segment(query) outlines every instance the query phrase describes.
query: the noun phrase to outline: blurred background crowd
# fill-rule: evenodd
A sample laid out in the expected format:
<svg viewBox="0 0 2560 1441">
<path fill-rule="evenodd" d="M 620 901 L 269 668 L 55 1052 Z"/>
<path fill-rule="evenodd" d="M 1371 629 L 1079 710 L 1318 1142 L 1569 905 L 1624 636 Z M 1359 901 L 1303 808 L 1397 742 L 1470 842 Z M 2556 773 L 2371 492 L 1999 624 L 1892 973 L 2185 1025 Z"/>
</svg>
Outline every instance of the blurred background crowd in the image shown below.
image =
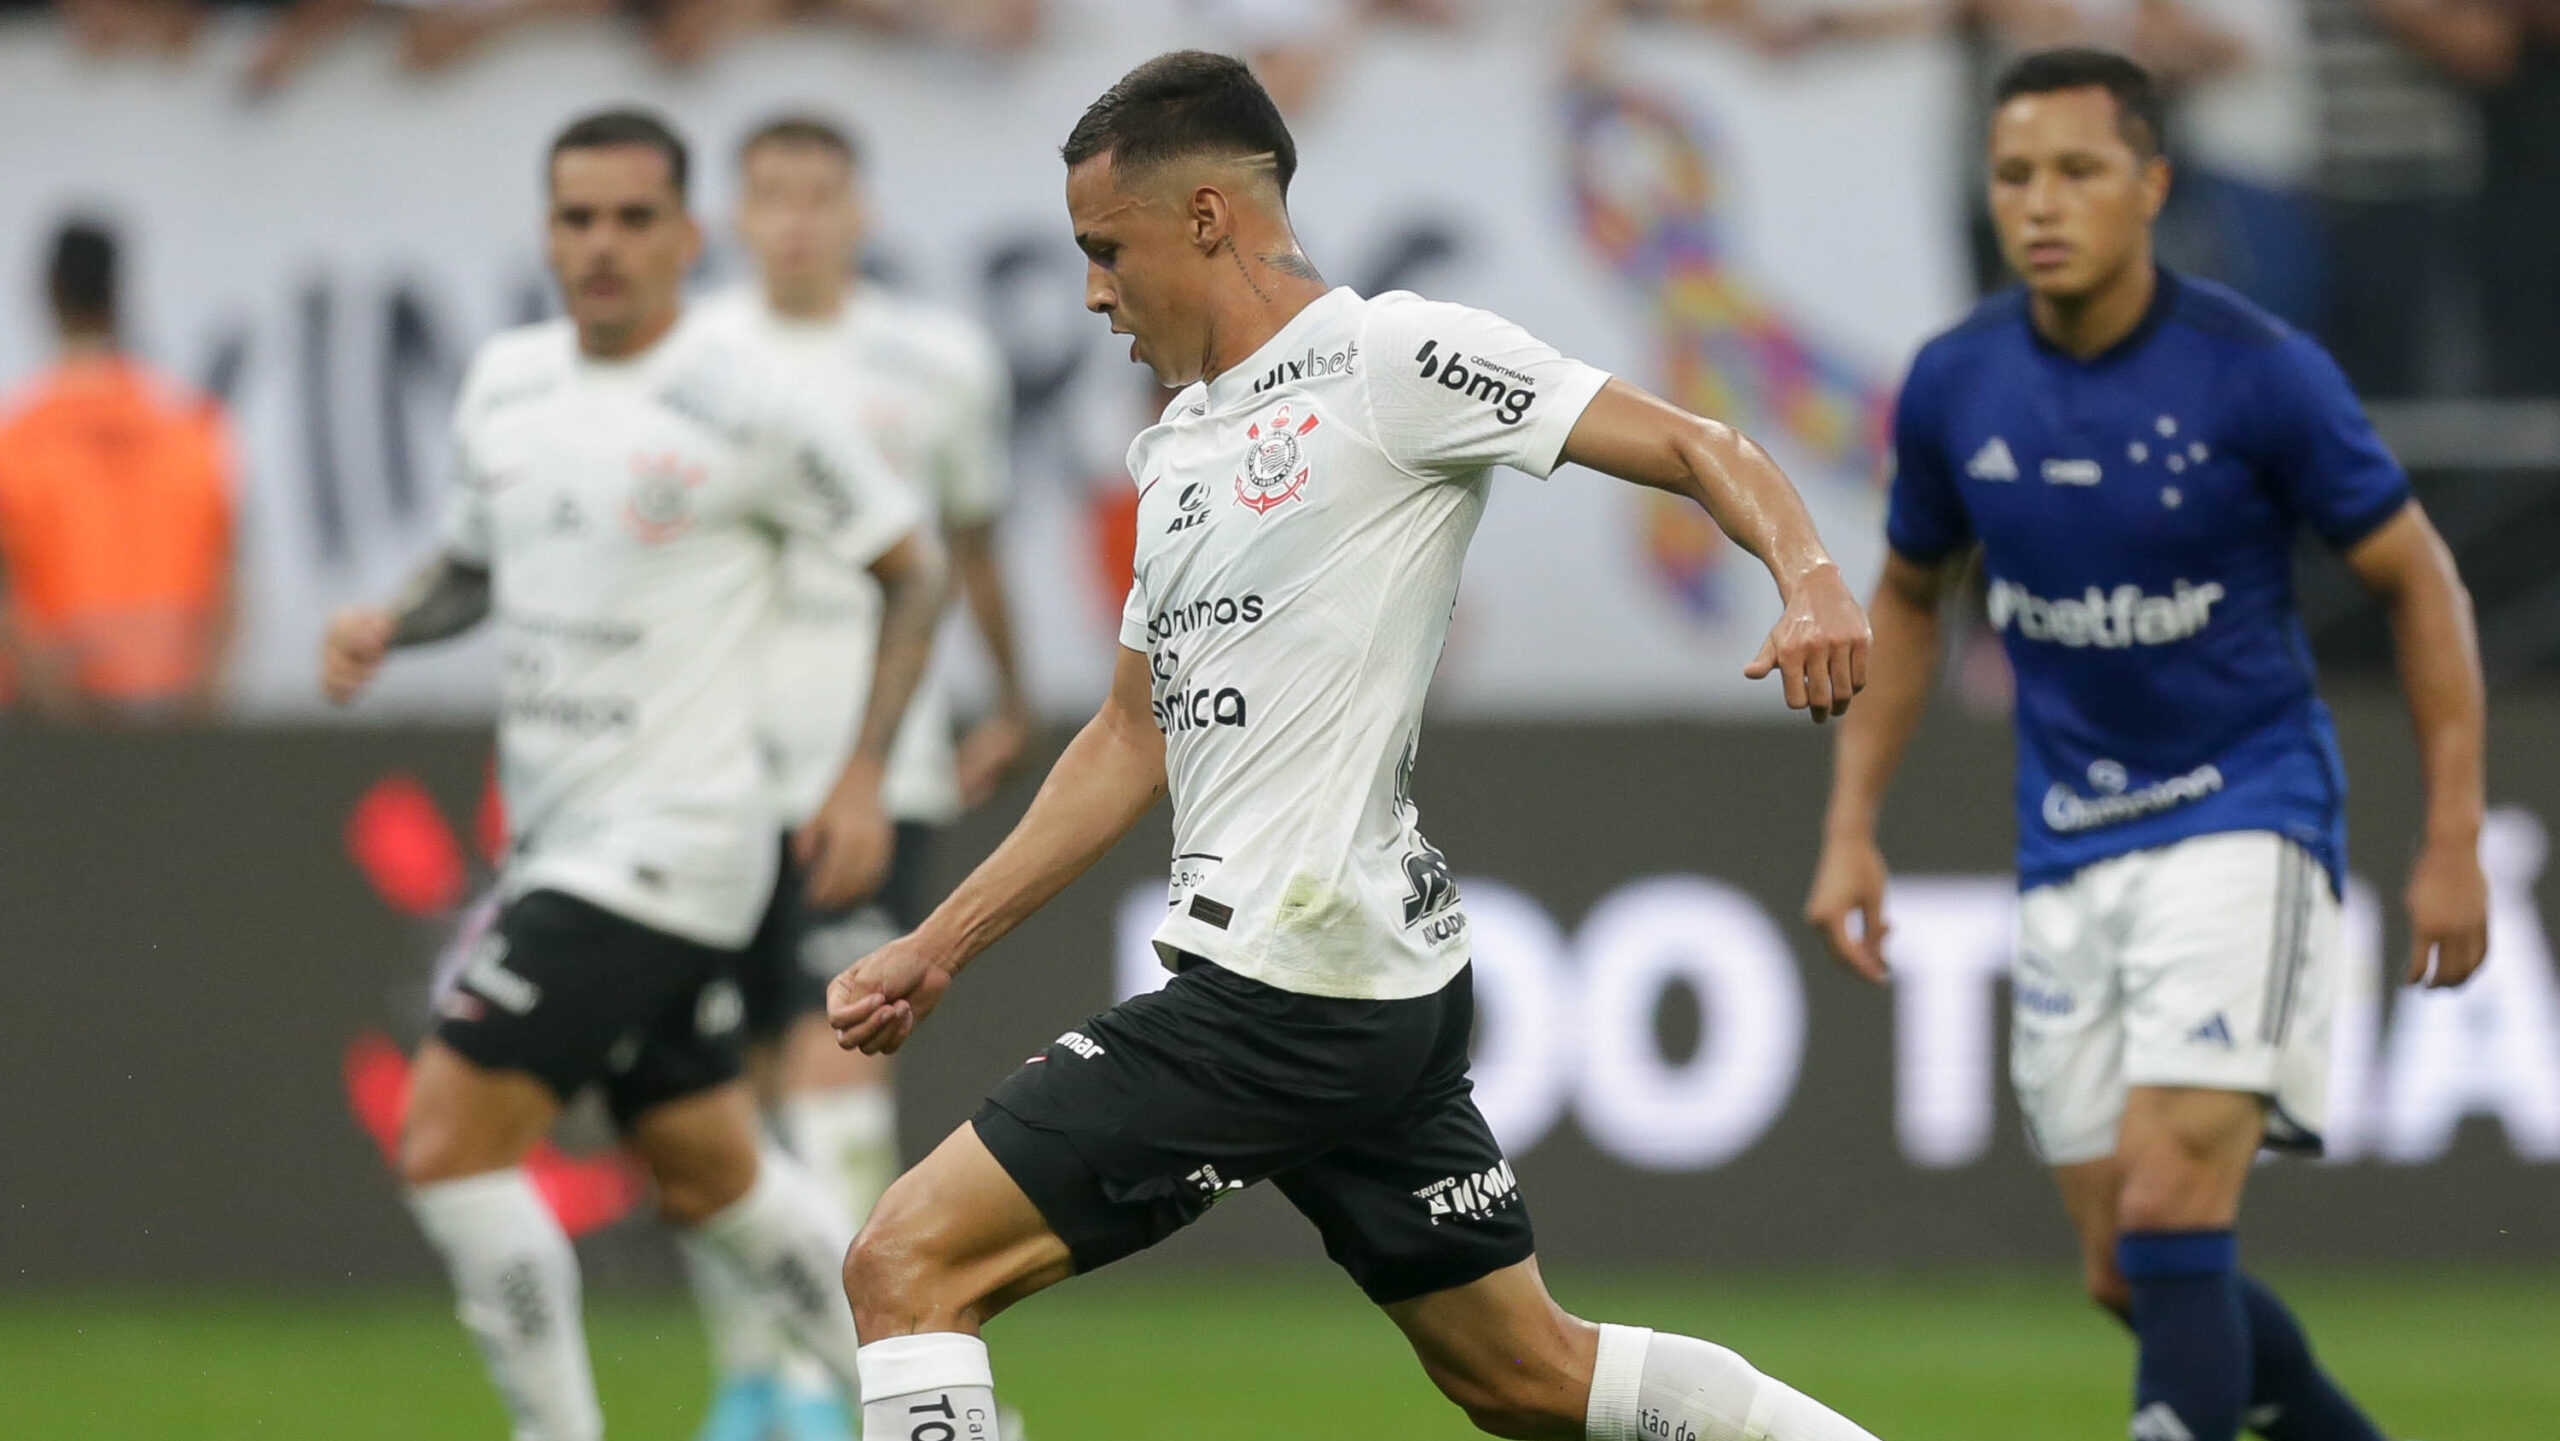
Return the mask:
<svg viewBox="0 0 2560 1441">
<path fill-rule="evenodd" d="M 1962 58 L 1964 104 L 1946 136 L 1947 224 L 1959 232 L 1976 289 L 2004 281 L 1979 202 L 1982 98 L 2002 60 L 2022 50 L 2078 41 L 2128 51 L 2164 77 L 2176 98 L 2171 143 L 2180 178 L 2161 233 L 2168 262 L 2227 283 L 2326 342 L 2415 469 L 2438 474 L 2436 505 L 2491 613 L 2490 664 L 2508 673 L 2560 659 L 2560 599 L 2534 554 L 2556 525 L 2550 479 L 2560 468 L 2560 197 L 2560 0 L 1591 0 L 1571 7 L 1590 35 L 1627 20 L 1700 28 L 1780 69 L 1863 48 L 1933 40 Z M 230 634 L 232 563 L 220 505 L 231 460 L 219 420 L 133 387 L 110 393 L 81 365 L 117 349 L 116 233 L 85 220 L 57 232 L 43 281 L 62 369 L 0 377 L 15 392 L 0 420 L 0 534 L 19 702 L 68 717 L 84 687 L 125 713 L 160 719 L 209 715 Z M 1002 73 L 1111 0 L 0 0 L 0 29 L 59 26 L 75 67 L 189 66 L 206 31 L 255 27 L 235 83 L 254 102 L 287 96 L 331 50 L 372 29 L 420 86 L 491 60 L 544 27 L 609 25 L 669 72 L 689 72 L 762 29 L 834 29 L 858 45 Z M 1190 20 L 1253 60 L 1293 113 L 1315 106 L 1347 57 L 1385 33 L 1466 35 L 1493 0 L 1178 0 Z M 128 655 L 111 666 L 48 663 L 46 636 L 70 638 L 112 613 Z M 149 506 L 109 504 L 108 473 L 151 475 Z M 2315 620 L 2353 605 L 2314 583 L 2307 607 Z M 2381 637 L 2369 628 L 2345 656 L 2378 663 Z M 111 436 L 85 451 L 74 435 Z"/>
</svg>

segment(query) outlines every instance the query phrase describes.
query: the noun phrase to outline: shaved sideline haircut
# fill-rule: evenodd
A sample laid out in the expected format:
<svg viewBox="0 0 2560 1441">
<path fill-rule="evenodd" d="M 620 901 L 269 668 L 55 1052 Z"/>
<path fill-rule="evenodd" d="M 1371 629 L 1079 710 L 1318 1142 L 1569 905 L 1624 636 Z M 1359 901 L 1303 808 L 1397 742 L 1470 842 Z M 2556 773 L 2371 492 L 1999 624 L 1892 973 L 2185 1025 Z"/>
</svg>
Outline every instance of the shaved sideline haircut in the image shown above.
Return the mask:
<svg viewBox="0 0 2560 1441">
<path fill-rule="evenodd" d="M 652 111 L 635 108 L 618 108 L 592 113 L 572 122 L 555 137 L 546 156 L 546 177 L 555 172 L 558 158 L 569 151 L 629 147 L 640 147 L 657 150 L 667 161 L 670 182 L 680 201 L 688 199 L 689 175 L 689 151 L 684 141 L 666 121 Z"/>
<path fill-rule="evenodd" d="M 2166 125 L 2164 101 L 2150 71 L 2123 55 L 2093 48 L 2069 47 L 2036 52 L 2020 57 L 1999 75 L 1995 91 L 1995 104 L 2004 105 L 2013 98 L 2091 88 L 2104 89 L 2116 104 L 2119 133 L 2140 159 L 2147 161 L 2163 156 Z"/>
<path fill-rule="evenodd" d="M 806 112 L 793 112 L 772 117 L 753 129 L 740 144 L 738 153 L 741 163 L 767 145 L 812 148 L 827 151 L 841 160 L 849 170 L 860 171 L 862 162 L 862 147 L 848 128 L 822 116 Z"/>
<path fill-rule="evenodd" d="M 1295 144 L 1275 103 L 1242 60 L 1198 49 L 1163 53 L 1133 69 L 1086 109 L 1061 150 L 1070 168 L 1107 153 L 1123 171 L 1145 171 L 1179 159 L 1206 156 L 1264 161 L 1269 165 L 1284 199 L 1297 167 Z"/>
</svg>

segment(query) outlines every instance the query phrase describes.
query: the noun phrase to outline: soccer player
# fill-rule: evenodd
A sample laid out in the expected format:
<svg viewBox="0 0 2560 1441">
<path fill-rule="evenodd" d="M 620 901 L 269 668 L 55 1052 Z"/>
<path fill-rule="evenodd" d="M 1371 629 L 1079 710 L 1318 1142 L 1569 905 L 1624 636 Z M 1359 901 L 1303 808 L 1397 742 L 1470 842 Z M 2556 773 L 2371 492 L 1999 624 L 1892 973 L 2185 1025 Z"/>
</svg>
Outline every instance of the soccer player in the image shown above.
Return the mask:
<svg viewBox="0 0 2560 1441">
<path fill-rule="evenodd" d="M 2427 788 L 2427 827 L 2407 897 L 2414 930 L 2408 980 L 2458 986 L 2485 956 L 2487 887 L 2475 853 L 2483 806 L 2483 691 L 2468 600 L 2448 553 L 2332 362 L 2317 346 L 2225 290 L 2156 267 L 2150 229 L 2170 186 L 2157 92 L 2138 65 L 2101 51 L 2063 50 L 2023 57 L 2001 78 L 1990 138 L 1990 205 L 2007 259 L 2025 281 L 1922 349 L 1899 401 L 1886 568 L 1874 599 L 1873 690 L 1838 736 L 1834 784 L 1809 914 L 1850 967 L 1884 980 L 1886 867 L 1874 837 L 1881 802 L 1929 691 L 1947 573 L 1979 550 L 2015 683 L 2020 902 L 2011 1071 L 2030 1132 L 2079 1233 L 2090 1295 L 2133 1327 L 2140 1343 L 2132 1435 L 2142 1441 L 2228 1441 L 2244 1424 L 2275 1441 L 2376 1441 L 2379 1432 L 2319 1369 L 2286 1305 L 2237 1267 L 2234 1229 L 2245 1178 L 2261 1145 L 2317 1151 L 2322 1120 L 2344 854 L 2341 763 L 2291 596 L 2292 545 L 2307 526 L 2388 606 Z"/>
<path fill-rule="evenodd" d="M 944 604 L 941 552 L 911 494 L 869 447 L 760 352 L 685 321 L 679 295 L 700 235 L 686 208 L 686 147 L 651 114 L 609 110 L 569 125 L 548 152 L 548 249 L 569 317 L 498 335 L 475 357 L 456 411 L 456 477 L 444 550 L 396 606 L 342 613 L 324 640 L 324 684 L 333 700 L 351 700 L 392 650 L 450 637 L 494 614 L 502 640 L 499 772 L 514 836 L 497 933 L 438 1002 L 439 1023 L 418 1054 L 400 1162 L 416 1218 L 444 1261 L 521 1441 L 594 1441 L 603 1428 L 581 1329 L 576 1259 L 521 1166 L 571 1096 L 598 1083 L 625 1138 L 656 1177 L 664 1215 L 718 1247 L 808 1347 L 851 1377 L 852 1316 L 827 1282 L 850 1236 L 839 1210 L 787 1156 L 759 1151 L 755 1107 L 740 1072 L 737 958 L 770 894 L 774 855 L 756 728 L 755 654 L 777 581 L 784 538 L 876 578 L 884 594 L 878 660 L 852 761 L 799 838 L 817 900 L 843 903 L 877 883 L 889 843 L 876 780 Z"/>
<path fill-rule="evenodd" d="M 1858 1441 L 1869 1434 L 1715 1344 L 1573 1318 L 1546 1293 L 1518 1184 L 1469 1093 L 1469 923 L 1446 860 L 1418 831 L 1412 782 L 1423 698 L 1451 617 L 1461 564 L 1498 464 L 1545 476 L 1566 460 L 1694 499 L 1772 572 L 1784 612 L 1746 674 L 1780 674 L 1788 703 L 1823 718 L 1846 710 L 1865 664 L 1866 623 L 1783 473 L 1751 441 L 1555 352 L 1497 316 L 1399 293 L 1370 298 L 1328 287 L 1296 243 L 1285 203 L 1296 151 L 1276 107 L 1240 61 L 1184 51 L 1141 64 L 1089 108 L 1065 144 L 1068 208 L 1088 264 L 1087 301 L 1178 396 L 1129 454 L 1140 498 L 1135 569 L 1112 689 L 1007 840 L 921 925 L 834 981 L 828 1015 L 845 1046 L 894 1052 L 972 959 L 1080 874 L 1171 790 L 1176 853 L 1157 952 L 1176 973 L 1165 988 L 1083 1021 L 997 1087 L 983 1108 L 887 1192 L 849 1256 L 867 1441 L 988 1437 L 995 1410 L 983 1321 L 1026 1295 L 1159 1242 L 1227 1195 L 1268 1178 L 1317 1226 L 1331 1255 L 1408 1336 L 1428 1374 L 1482 1428 L 1503 1436 Z"/>
<path fill-rule="evenodd" d="M 780 1133 L 857 1228 L 898 1170 L 889 1060 L 838 1049 L 823 1018 L 826 983 L 847 964 L 920 921 L 931 833 L 986 797 L 1021 753 L 1030 729 L 993 533 L 1008 490 L 1009 380 L 994 342 L 969 320 L 866 284 L 853 265 L 867 230 L 855 143 L 840 127 L 797 114 L 762 124 L 743 142 L 737 229 L 754 261 L 755 280 L 700 305 L 700 321 L 769 351 L 838 407 L 935 510 L 995 676 L 995 708 L 955 750 L 946 699 L 932 675 L 918 688 L 879 785 L 897 835 L 885 883 L 866 906 L 822 915 L 812 912 L 786 833 L 775 896 L 745 956 L 746 1030 L 756 1066 L 774 1082 Z M 819 557 L 786 556 L 782 608 L 764 658 L 762 730 L 779 818 L 795 829 L 814 814 L 846 760 L 868 673 L 845 659 L 869 654 L 880 624 L 877 587 Z M 785 1337 L 704 1246 L 687 1248 L 713 1349 L 717 1388 L 700 1441 L 754 1441 L 777 1427 L 798 1441 L 847 1435 L 841 1391 L 805 1357 L 786 1360 Z"/>
</svg>

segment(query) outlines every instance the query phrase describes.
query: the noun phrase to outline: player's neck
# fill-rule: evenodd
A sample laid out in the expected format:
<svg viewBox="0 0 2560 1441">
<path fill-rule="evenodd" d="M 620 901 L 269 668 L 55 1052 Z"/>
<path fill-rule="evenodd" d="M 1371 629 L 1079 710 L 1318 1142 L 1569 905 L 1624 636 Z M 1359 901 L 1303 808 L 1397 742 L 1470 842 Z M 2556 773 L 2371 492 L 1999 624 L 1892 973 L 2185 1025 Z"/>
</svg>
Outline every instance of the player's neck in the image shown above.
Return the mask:
<svg viewBox="0 0 2560 1441">
<path fill-rule="evenodd" d="M 774 315 L 790 321 L 814 323 L 836 320 L 854 300 L 861 284 L 857 275 L 850 272 L 837 272 L 805 283 L 778 284 L 769 278 L 764 287 L 764 296 L 768 308 Z"/>
<path fill-rule="evenodd" d="M 112 360 L 118 356 L 116 333 L 111 329 L 76 328 L 60 332 L 57 344 L 57 355 L 61 363 L 68 365 Z"/>
<path fill-rule="evenodd" d="M 2044 339 L 2067 354 L 2084 361 L 2100 356 L 2132 334 L 2141 324 L 2155 300 L 2160 282 L 2156 267 L 2147 254 L 2128 264 L 2120 274 L 2085 294 L 2066 298 L 2035 294 L 2030 301 L 2031 323 Z"/>
<path fill-rule="evenodd" d="M 1294 240 L 1283 233 L 1273 244 L 1235 247 L 1236 279 L 1220 291 L 1220 306 L 1210 325 L 1208 355 L 1200 379 L 1211 382 L 1257 352 L 1308 307 L 1331 289 L 1298 250 Z"/>
<path fill-rule="evenodd" d="M 628 327 L 580 327 L 579 340 L 581 353 L 588 359 L 611 362 L 631 360 L 648 351 L 672 330 L 681 312 L 679 307 L 671 307 L 661 314 L 645 318 Z"/>
</svg>

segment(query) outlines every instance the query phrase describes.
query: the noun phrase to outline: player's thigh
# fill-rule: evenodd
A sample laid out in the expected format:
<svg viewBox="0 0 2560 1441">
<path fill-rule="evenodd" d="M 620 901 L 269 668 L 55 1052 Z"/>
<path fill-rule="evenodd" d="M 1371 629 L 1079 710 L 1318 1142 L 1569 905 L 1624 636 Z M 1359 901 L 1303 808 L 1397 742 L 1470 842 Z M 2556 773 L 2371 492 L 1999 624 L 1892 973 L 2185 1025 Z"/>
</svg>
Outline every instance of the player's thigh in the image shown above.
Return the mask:
<svg viewBox="0 0 2560 1441">
<path fill-rule="evenodd" d="M 891 1336 L 976 1327 L 1007 1306 L 1074 1273 L 1073 1253 L 971 1125 L 963 1125 L 891 1186 L 873 1210 L 847 1259 L 846 1285 L 865 1342 Z"/>
<path fill-rule="evenodd" d="M 2117 1209 L 2120 1228 L 2141 1231 L 2219 1229 L 2232 1225 L 2266 1125 L 2262 1098 L 2250 1093 L 2223 1089 L 2137 1086 L 2129 1091 L 2117 1158 L 2125 1178 Z"/>
<path fill-rule="evenodd" d="M 2338 902 L 2325 870 L 2302 846 L 2268 831 L 2203 836 L 2147 854 L 2125 909 L 2126 1083 L 2132 1088 L 2237 1092 L 2256 1097 L 2265 1114 L 2268 1141 L 2278 1147 L 2316 1151 L 2326 1109 L 2329 1033 L 2337 973 Z M 2173 1141 L 2185 1128 L 2162 1134 L 2159 1122 L 2193 1120 L 2218 1135 L 2239 1109 L 2208 1101 L 2170 1106 L 2154 1101 L 2153 1135 Z"/>
<path fill-rule="evenodd" d="M 1598 1328 L 1567 1313 L 1549 1294 L 1534 1256 L 1462 1285 L 1389 1304 L 1383 1309 L 1408 1339 L 1427 1374 L 1449 1398 L 1500 1435 L 1536 1434 L 1543 1422 L 1569 1425 L 1555 1434 L 1577 1436 L 1588 1409 L 1590 1383 L 1597 1352 Z"/>
<path fill-rule="evenodd" d="M 2092 867 L 2067 881 L 2030 890 L 2019 899 L 2012 993 L 2011 1076 L 2032 1145 L 2049 1166 L 2072 1166 L 2112 1155 L 2124 1097 L 2122 996 L 2117 938 L 2108 921 L 2112 876 L 2105 867 Z"/>
<path fill-rule="evenodd" d="M 743 1080 L 735 1080 L 651 1105 L 631 1117 L 624 1126 L 625 1141 L 650 1170 L 658 1185 L 662 1212 L 680 1224 L 699 1224 L 745 1195 L 755 1180 L 758 1163 L 759 1120 L 753 1094 Z"/>
<path fill-rule="evenodd" d="M 539 1078 L 521 1071 L 486 1069 L 431 1036 L 422 1044 L 413 1065 L 401 1147 L 401 1170 L 412 1185 L 433 1184 L 515 1166 L 548 1130 L 561 1109 L 556 1093 Z"/>
<path fill-rule="evenodd" d="M 1436 1007 L 1430 1000 L 1359 1001 L 1292 994 L 1203 962 L 1187 966 L 1167 985 L 1089 1018 L 998 1084 L 972 1122 L 976 1135 L 1070 1247 L 1079 1271 L 1096 1269 L 1154 1245 L 1200 1218 L 1218 1201 L 1323 1154 L 1393 1109 L 1434 1046 Z"/>
</svg>

